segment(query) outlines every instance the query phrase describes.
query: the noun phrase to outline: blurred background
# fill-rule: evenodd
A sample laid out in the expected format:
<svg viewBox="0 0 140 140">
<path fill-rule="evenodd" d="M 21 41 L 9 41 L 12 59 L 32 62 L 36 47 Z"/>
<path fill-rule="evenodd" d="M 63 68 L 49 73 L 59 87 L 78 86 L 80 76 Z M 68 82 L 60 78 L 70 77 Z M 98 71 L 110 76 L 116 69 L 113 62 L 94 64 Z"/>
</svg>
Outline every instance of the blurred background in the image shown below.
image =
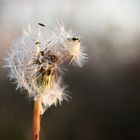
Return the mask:
<svg viewBox="0 0 140 140">
<path fill-rule="evenodd" d="M 83 68 L 69 67 L 64 77 L 65 82 L 69 85 L 68 89 L 72 94 L 72 98 L 67 102 L 64 101 L 61 106 L 56 107 L 52 106 L 44 115 L 42 118 L 41 127 L 41 140 L 130 140 L 136 140 L 140 139 L 140 1 L 138 0 L 56 0 L 26 0 L 22 1 L 18 0 L 0 0 L 0 82 L 0 140 L 32 140 L 32 125 L 33 101 L 24 96 L 21 91 L 15 91 L 15 85 L 10 82 L 7 76 L 8 71 L 2 67 L 4 64 L 4 60 L 11 46 L 13 41 L 21 35 L 23 29 L 27 28 L 28 24 L 35 25 L 39 22 L 46 24 L 51 27 L 55 26 L 57 21 L 63 21 L 67 28 L 72 30 L 81 36 L 82 45 L 85 47 L 88 55 L 88 62 Z"/>
</svg>

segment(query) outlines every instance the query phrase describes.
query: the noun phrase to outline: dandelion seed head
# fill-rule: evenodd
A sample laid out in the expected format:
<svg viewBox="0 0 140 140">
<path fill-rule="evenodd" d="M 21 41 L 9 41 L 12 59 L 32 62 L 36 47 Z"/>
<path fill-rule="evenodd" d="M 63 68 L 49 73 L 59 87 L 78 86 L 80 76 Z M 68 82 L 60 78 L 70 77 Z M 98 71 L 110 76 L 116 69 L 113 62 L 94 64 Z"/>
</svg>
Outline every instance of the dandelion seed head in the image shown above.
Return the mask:
<svg viewBox="0 0 140 140">
<path fill-rule="evenodd" d="M 65 94 L 65 88 L 63 87 L 62 86 L 60 73 L 58 72 L 62 71 L 61 66 L 61 64 L 65 62 L 65 61 L 69 61 L 70 63 L 74 63 L 80 66 L 84 64 L 86 59 L 86 55 L 80 45 L 80 39 L 73 36 L 73 34 L 66 32 L 65 28 L 62 26 L 55 30 L 54 31 L 53 29 L 51 34 L 47 33 L 43 35 L 40 28 L 37 32 L 33 31 L 29 25 L 29 29 L 28 31 L 24 31 L 21 37 L 14 42 L 11 48 L 11 50 L 6 60 L 6 67 L 8 67 L 10 72 L 9 71 L 9 76 L 12 81 L 13 79 L 17 86 L 17 89 L 22 88 L 27 90 L 30 97 L 33 97 L 35 100 L 39 96 L 41 99 L 43 110 L 42 112 L 44 112 L 46 108 L 51 106 L 52 105 L 57 105 L 58 103 L 61 104 L 62 100 L 67 100 L 67 94 Z"/>
</svg>

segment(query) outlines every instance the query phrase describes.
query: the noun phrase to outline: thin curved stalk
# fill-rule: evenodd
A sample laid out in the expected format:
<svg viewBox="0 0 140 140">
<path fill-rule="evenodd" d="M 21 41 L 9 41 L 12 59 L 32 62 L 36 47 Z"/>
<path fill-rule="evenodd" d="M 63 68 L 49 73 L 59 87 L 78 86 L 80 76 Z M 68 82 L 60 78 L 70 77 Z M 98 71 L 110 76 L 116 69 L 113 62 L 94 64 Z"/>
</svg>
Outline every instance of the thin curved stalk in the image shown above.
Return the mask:
<svg viewBox="0 0 140 140">
<path fill-rule="evenodd" d="M 40 122 L 41 114 L 40 116 L 41 108 L 41 102 L 39 97 L 34 103 L 34 107 L 33 118 L 33 140 L 39 140 L 40 138 L 39 139 L 40 135 Z"/>
</svg>

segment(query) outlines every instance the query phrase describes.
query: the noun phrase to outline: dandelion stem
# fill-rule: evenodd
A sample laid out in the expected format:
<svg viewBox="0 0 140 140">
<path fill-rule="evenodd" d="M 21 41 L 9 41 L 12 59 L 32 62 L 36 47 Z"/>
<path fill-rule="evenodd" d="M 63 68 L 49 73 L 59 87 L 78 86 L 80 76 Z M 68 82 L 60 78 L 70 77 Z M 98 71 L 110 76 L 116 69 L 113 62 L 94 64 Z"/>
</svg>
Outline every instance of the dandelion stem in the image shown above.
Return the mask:
<svg viewBox="0 0 140 140">
<path fill-rule="evenodd" d="M 40 98 L 36 98 L 38 99 L 34 102 L 34 106 L 33 119 L 33 140 L 39 140 L 39 135 L 40 137 L 39 133 L 40 135 L 40 119 L 41 115 L 40 117 L 41 107 L 41 103 Z"/>
</svg>

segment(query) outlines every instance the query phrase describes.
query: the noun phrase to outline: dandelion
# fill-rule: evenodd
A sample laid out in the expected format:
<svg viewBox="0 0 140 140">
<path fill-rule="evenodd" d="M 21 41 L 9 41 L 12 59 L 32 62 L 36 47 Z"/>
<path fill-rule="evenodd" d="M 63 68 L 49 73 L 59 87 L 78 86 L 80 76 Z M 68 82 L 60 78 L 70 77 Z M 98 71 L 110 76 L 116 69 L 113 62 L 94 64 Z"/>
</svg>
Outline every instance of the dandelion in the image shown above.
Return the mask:
<svg viewBox="0 0 140 140">
<path fill-rule="evenodd" d="M 47 28 L 43 23 L 39 23 L 39 28 L 37 32 L 32 31 L 30 25 L 28 31 L 24 31 L 22 35 L 13 45 L 9 54 L 8 58 L 6 59 L 7 65 L 5 66 L 9 68 L 9 75 L 10 79 L 14 81 L 17 85 L 17 89 L 23 89 L 27 91 L 29 97 L 31 97 L 34 101 L 33 127 L 33 140 L 39 140 L 40 124 L 40 117 L 51 105 L 55 105 L 60 104 L 64 100 L 68 100 L 68 96 L 65 91 L 65 86 L 63 86 L 61 78 L 62 64 L 66 62 L 79 65 L 81 68 L 86 61 L 86 55 L 80 45 L 80 39 L 75 37 L 72 33 L 66 32 L 64 27 L 60 26 L 56 29 L 51 28 Z"/>
</svg>

